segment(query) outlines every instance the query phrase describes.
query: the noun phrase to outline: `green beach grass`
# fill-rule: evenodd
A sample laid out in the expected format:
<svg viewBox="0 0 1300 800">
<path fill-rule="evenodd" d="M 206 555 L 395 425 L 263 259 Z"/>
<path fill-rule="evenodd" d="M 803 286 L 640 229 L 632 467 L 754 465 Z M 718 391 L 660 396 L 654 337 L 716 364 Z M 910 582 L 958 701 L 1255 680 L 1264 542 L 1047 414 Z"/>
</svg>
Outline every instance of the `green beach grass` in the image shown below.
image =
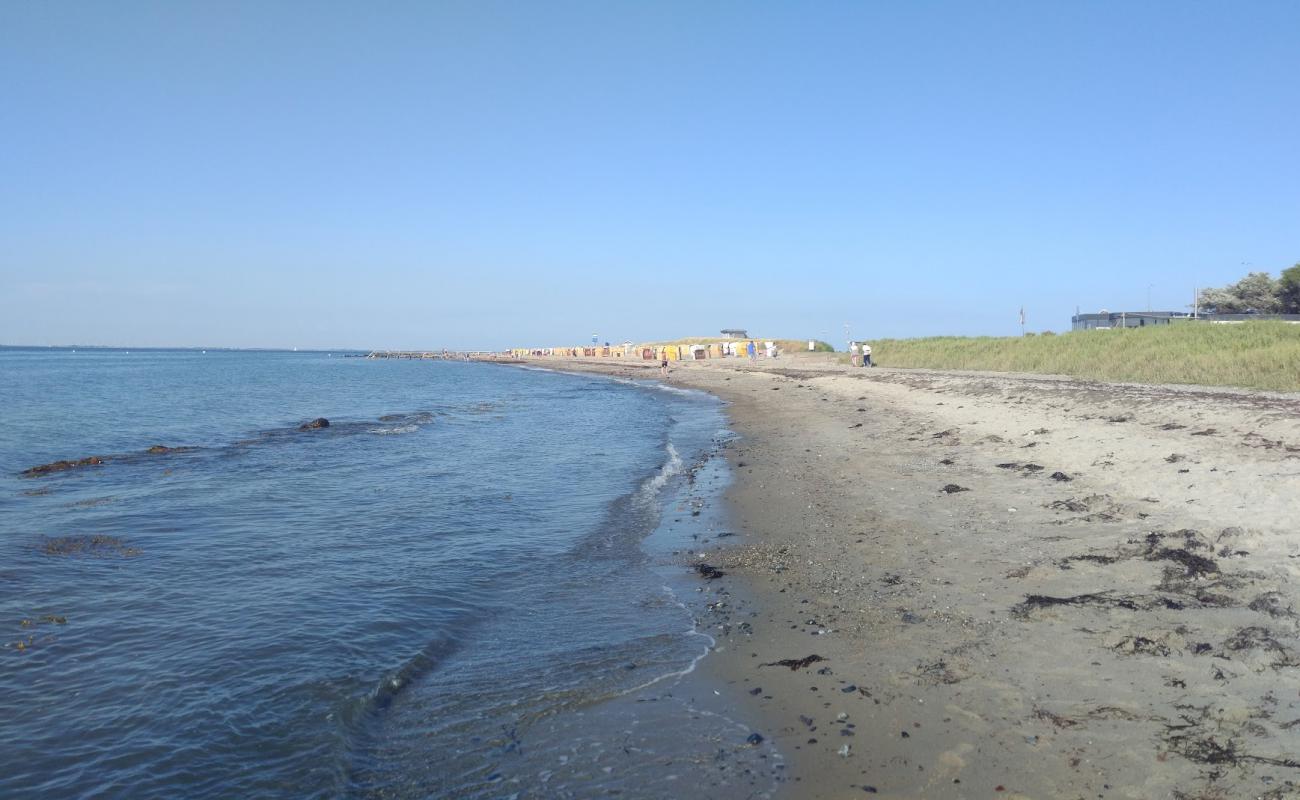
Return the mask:
<svg viewBox="0 0 1300 800">
<path fill-rule="evenodd" d="M 1141 328 L 1069 332 L 1061 335 L 1032 335 L 1024 337 L 942 337 L 872 340 L 873 358 L 883 366 L 1060 374 L 1104 381 L 1225 386 L 1282 391 L 1300 391 L 1300 325 L 1262 321 L 1239 324 L 1179 323 Z"/>
</svg>

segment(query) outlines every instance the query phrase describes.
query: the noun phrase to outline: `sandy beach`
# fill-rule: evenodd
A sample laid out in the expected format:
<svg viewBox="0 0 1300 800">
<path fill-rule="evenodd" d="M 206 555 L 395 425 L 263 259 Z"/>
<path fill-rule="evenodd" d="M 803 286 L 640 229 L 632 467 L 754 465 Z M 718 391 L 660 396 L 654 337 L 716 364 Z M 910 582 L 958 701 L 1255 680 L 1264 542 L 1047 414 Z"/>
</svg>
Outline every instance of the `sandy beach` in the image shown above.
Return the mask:
<svg viewBox="0 0 1300 800">
<path fill-rule="evenodd" d="M 770 362 L 737 360 L 674 364 L 668 380 L 724 398 L 738 441 L 728 453 L 738 479 L 727 497 L 736 535 L 707 543 L 694 555 L 727 572 L 704 589 L 720 596 L 704 621 L 719 643 L 704 665 L 788 760 L 781 797 L 1275 798 L 1300 796 L 1300 531 L 1300 397 L 1233 390 L 1106 384 L 1041 376 L 851 368 L 827 359 L 787 357 Z M 548 366 L 658 378 L 657 364 L 547 360 Z"/>
</svg>

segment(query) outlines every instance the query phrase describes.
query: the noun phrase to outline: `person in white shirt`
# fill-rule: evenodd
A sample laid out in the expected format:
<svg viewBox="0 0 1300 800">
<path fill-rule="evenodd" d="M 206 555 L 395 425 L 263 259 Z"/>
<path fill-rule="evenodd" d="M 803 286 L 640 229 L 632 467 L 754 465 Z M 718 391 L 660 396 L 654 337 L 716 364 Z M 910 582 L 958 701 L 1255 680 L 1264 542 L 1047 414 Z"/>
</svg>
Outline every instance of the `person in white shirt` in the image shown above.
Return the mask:
<svg viewBox="0 0 1300 800">
<path fill-rule="evenodd" d="M 856 341 L 852 341 L 849 348 L 850 352 L 852 366 L 857 367 L 861 366 L 861 359 L 860 355 L 861 351 L 857 342 Z"/>
<path fill-rule="evenodd" d="M 871 348 L 869 344 L 863 343 L 862 346 L 862 365 L 866 367 L 872 367 L 874 366 L 871 359 Z"/>
</svg>

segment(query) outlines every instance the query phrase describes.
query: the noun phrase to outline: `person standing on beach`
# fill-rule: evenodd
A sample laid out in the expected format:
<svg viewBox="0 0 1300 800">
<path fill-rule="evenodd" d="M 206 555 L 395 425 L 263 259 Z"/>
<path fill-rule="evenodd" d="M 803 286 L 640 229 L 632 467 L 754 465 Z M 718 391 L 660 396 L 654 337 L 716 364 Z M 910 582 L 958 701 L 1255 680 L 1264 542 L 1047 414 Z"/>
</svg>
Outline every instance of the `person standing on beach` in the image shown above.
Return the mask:
<svg viewBox="0 0 1300 800">
<path fill-rule="evenodd" d="M 864 342 L 862 345 L 862 366 L 868 367 L 872 367 L 874 366 L 871 360 L 871 349 L 870 345 Z"/>
<path fill-rule="evenodd" d="M 749 341 L 747 345 L 747 354 L 752 363 L 756 361 L 757 354 L 757 350 L 755 342 Z"/>
<path fill-rule="evenodd" d="M 661 376 L 666 378 L 668 375 L 668 362 L 667 353 L 665 352 L 661 361 Z"/>
<path fill-rule="evenodd" d="M 857 342 L 855 341 L 851 341 L 849 347 L 851 362 L 851 366 L 856 367 L 861 366 L 861 351 Z"/>
</svg>

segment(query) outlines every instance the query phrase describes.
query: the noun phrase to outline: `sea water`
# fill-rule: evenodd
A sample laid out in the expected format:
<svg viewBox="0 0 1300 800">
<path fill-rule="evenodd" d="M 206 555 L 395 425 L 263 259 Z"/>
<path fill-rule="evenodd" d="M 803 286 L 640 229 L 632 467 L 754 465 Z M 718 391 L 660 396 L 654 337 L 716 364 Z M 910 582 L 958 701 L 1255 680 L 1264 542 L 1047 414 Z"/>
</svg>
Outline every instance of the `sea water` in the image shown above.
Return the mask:
<svg viewBox="0 0 1300 800">
<path fill-rule="evenodd" d="M 720 405 L 706 395 L 625 381 L 474 363 L 363 359 L 316 353 L 0 349 L 0 796 L 160 798 L 293 797 L 750 797 L 769 791 L 780 760 L 737 719 L 694 702 L 708 688 L 684 682 L 712 642 L 698 620 L 700 580 L 687 569 L 694 541 L 725 526 L 712 501 L 728 481 L 724 459 L 710 457 L 726 434 Z M 39 476 L 21 475 L 30 466 L 91 456 L 104 462 Z M 300 423 L 328 417 L 329 428 L 299 431 Z"/>
</svg>

